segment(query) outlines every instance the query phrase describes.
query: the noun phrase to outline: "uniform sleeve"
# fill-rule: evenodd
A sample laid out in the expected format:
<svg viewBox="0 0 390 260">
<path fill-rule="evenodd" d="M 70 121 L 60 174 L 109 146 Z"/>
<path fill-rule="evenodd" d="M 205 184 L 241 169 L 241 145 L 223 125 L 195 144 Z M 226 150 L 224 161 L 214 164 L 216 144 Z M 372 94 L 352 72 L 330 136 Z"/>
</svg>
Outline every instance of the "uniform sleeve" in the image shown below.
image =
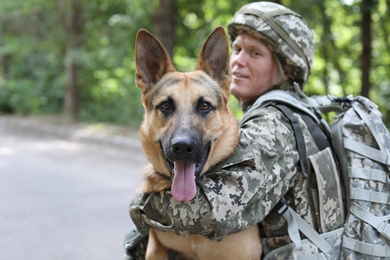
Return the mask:
<svg viewBox="0 0 390 260">
<path fill-rule="evenodd" d="M 170 191 L 148 194 L 138 194 L 130 205 L 130 214 L 134 223 L 141 233 L 146 233 L 151 228 L 172 232 L 182 236 L 193 235 L 200 235 L 216 241 L 222 240 L 225 235 L 238 232 L 262 221 L 290 187 L 290 181 L 297 171 L 298 156 L 295 145 L 295 140 L 289 123 L 282 119 L 280 114 L 275 108 L 263 108 L 241 125 L 240 136 L 240 143 L 232 156 L 218 166 L 214 167 L 212 171 L 201 176 L 198 181 L 198 191 L 196 197 L 191 202 L 178 202 L 173 199 Z"/>
</svg>

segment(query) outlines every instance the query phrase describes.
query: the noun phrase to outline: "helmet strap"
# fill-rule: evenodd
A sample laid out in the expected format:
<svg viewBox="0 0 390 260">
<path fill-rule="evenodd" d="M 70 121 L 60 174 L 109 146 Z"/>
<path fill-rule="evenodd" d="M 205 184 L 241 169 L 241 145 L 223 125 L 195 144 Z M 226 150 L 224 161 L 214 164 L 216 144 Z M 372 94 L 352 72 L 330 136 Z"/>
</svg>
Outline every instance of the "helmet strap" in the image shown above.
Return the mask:
<svg viewBox="0 0 390 260">
<path fill-rule="evenodd" d="M 296 82 L 294 80 L 293 85 L 294 89 L 296 93 L 297 93 L 300 98 L 307 98 L 307 97 L 302 90 L 301 86 Z"/>
</svg>

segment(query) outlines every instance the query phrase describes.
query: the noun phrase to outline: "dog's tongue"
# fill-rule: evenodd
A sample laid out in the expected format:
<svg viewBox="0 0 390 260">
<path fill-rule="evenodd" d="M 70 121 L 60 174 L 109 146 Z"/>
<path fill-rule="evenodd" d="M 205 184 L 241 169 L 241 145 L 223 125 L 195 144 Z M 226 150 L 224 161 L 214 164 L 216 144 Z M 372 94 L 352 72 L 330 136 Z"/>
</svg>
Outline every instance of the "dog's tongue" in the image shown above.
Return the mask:
<svg viewBox="0 0 390 260">
<path fill-rule="evenodd" d="M 193 199 L 196 195 L 195 172 L 195 163 L 190 163 L 183 161 L 174 162 L 174 172 L 175 172 L 171 190 L 173 198 L 178 201 L 189 201 Z"/>
</svg>

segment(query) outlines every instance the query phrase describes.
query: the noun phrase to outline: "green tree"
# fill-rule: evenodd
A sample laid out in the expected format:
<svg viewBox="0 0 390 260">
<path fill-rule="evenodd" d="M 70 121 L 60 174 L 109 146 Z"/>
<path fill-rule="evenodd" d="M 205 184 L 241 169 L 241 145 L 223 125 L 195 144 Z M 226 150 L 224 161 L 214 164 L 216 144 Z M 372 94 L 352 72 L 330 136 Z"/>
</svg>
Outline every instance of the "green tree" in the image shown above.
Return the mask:
<svg viewBox="0 0 390 260">
<path fill-rule="evenodd" d="M 112 122 L 138 125 L 143 116 L 143 110 L 140 100 L 140 92 L 135 85 L 134 45 L 136 32 L 141 28 L 145 28 L 157 35 L 170 51 L 177 69 L 182 71 L 194 69 L 201 44 L 207 35 L 218 25 L 226 27 L 235 12 L 249 1 L 201 0 L 196 1 L 174 0 L 73 0 L 55 1 L 33 0 L 1 0 L 0 5 L 0 111 L 21 114 L 66 114 L 83 121 L 95 121 Z M 309 0 L 305 1 L 281 0 L 274 2 L 279 2 L 289 7 L 303 16 L 313 30 L 316 44 L 316 52 L 311 76 L 305 90 L 308 94 L 359 95 L 362 90 L 362 85 L 372 99 L 379 104 L 386 119 L 390 123 L 390 86 L 389 71 L 390 42 L 389 33 L 390 29 L 389 0 Z M 72 85 L 76 91 L 71 95 L 66 90 Z M 368 39 L 371 47 L 366 48 L 362 41 Z M 366 16 L 369 10 L 370 19 L 361 19 Z M 76 10 L 72 19 L 70 10 Z M 369 34 L 363 29 L 370 28 Z"/>
<path fill-rule="evenodd" d="M 59 47 L 63 38 L 58 26 L 58 22 L 57 17 L 53 11 L 55 4 L 50 1 L 42 1 L 38 0 L 26 1 L 17 0 L 13 1 L 4 0 L 0 2 L 0 22 L 2 30 L 2 38 L 0 48 L 0 58 L 2 66 L 0 78 L 0 108 L 8 112 L 24 114 L 39 114 L 44 110 L 48 113 L 53 113 L 59 111 L 63 97 L 63 90 L 61 86 L 63 78 L 59 71 L 62 71 L 62 65 L 58 58 L 62 55 Z"/>
<path fill-rule="evenodd" d="M 65 49 L 66 80 L 64 102 L 64 114 L 67 120 L 76 121 L 79 113 L 79 107 L 80 85 L 79 80 L 81 65 L 77 60 L 78 52 L 82 47 L 83 30 L 84 25 L 83 14 L 83 2 L 78 0 L 58 0 L 58 12 L 61 24 L 64 31 L 66 40 Z"/>
</svg>

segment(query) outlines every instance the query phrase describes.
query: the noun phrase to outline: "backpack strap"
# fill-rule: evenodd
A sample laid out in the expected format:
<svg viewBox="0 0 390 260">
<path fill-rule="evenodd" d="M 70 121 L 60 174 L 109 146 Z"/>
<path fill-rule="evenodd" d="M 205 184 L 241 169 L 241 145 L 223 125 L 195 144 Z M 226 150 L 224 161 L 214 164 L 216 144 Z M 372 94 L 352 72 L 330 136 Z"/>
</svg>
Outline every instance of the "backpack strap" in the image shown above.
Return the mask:
<svg viewBox="0 0 390 260">
<path fill-rule="evenodd" d="M 319 150 L 320 151 L 332 146 L 328 140 L 329 137 L 325 135 L 326 131 L 323 131 L 321 128 L 309 115 L 300 113 L 300 115 L 304 121 L 313 137 L 314 140 Z"/>
<path fill-rule="evenodd" d="M 366 201 L 384 204 L 390 204 L 390 193 L 381 191 L 376 191 L 360 188 L 353 187 L 349 187 L 349 192 L 348 194 L 351 199 L 362 201 Z M 378 181 L 384 183 L 389 183 L 388 172 L 383 171 L 378 169 L 360 168 L 349 166 L 348 169 L 348 178 L 356 178 L 360 179 Z M 384 154 L 378 150 L 366 145 L 357 142 L 350 139 L 344 139 L 344 144 L 345 148 L 354 152 L 358 154 L 352 156 L 356 157 L 360 155 L 378 162 L 381 162 L 381 156 L 377 156 Z"/>
<path fill-rule="evenodd" d="M 388 172 L 381 170 L 377 169 L 365 168 L 352 167 L 348 167 L 348 177 L 352 179 L 356 179 L 369 180 L 375 181 L 383 183 L 388 183 L 389 179 Z M 351 199 L 359 200 L 364 201 L 368 201 L 378 203 L 386 204 L 390 203 L 390 194 L 387 192 L 378 192 L 370 190 L 357 188 L 349 188 L 350 192 L 349 193 Z"/>
<path fill-rule="evenodd" d="M 381 257 L 388 257 L 390 254 L 390 246 L 384 245 L 377 245 L 369 243 L 362 242 L 358 240 L 345 236 L 343 236 L 342 246 L 345 248 L 352 250 L 365 255 Z M 367 257 L 368 260 L 371 257 Z"/>
<path fill-rule="evenodd" d="M 314 244 L 324 253 L 329 253 L 332 249 L 328 242 L 317 233 L 305 220 L 290 207 L 287 204 L 284 200 L 281 200 L 275 207 L 278 213 L 284 217 L 288 223 L 288 231 L 290 238 L 297 248 L 301 245 L 301 240 L 299 232 L 300 231 Z"/>
<path fill-rule="evenodd" d="M 390 239 L 390 225 L 388 222 L 390 218 L 390 215 L 379 217 L 374 215 L 356 203 L 352 203 L 350 209 L 351 213 L 360 219 L 367 223 L 373 227 L 381 234 L 388 239 Z M 383 245 L 378 244 L 366 243 L 353 238 L 347 236 L 343 236 L 343 247 L 363 254 L 367 254 L 371 256 L 384 257 L 388 257 L 390 254 L 390 248 L 387 244 Z"/>
<path fill-rule="evenodd" d="M 353 199 L 361 201 L 365 201 L 383 204 L 389 204 L 390 202 L 390 196 L 388 193 L 384 192 L 378 192 L 362 189 L 354 188 L 350 188 L 350 199 Z"/>
<path fill-rule="evenodd" d="M 267 106 L 274 102 L 281 103 L 287 105 L 292 108 L 293 108 L 294 112 L 298 111 L 311 116 L 315 122 L 320 123 L 319 117 L 310 109 L 315 107 L 319 104 L 313 99 L 308 97 L 303 100 L 299 97 L 293 92 L 289 92 L 285 90 L 275 89 L 261 95 L 256 101 L 245 113 L 242 121 L 246 121 L 245 119 L 250 115 L 252 111 L 258 108 Z"/>
<path fill-rule="evenodd" d="M 276 101 L 272 101 L 271 105 L 279 110 L 283 113 L 285 117 L 289 119 L 293 129 L 296 141 L 299 158 L 302 170 L 305 177 L 309 177 L 308 176 L 307 155 L 305 141 L 303 135 L 302 129 L 297 118 L 289 107 Z M 297 111 L 307 126 L 320 152 L 321 151 L 331 146 L 331 145 L 319 124 L 309 115 L 301 111 Z"/>
<path fill-rule="evenodd" d="M 390 224 L 386 222 L 390 219 L 390 215 L 382 216 L 383 217 L 378 217 L 374 215 L 367 210 L 363 208 L 359 205 L 357 203 L 353 203 L 351 206 L 350 211 L 357 217 L 361 219 L 372 226 L 379 232 L 389 240 L 390 240 Z"/>
<path fill-rule="evenodd" d="M 280 104 L 274 102 L 270 104 L 273 106 L 283 113 L 286 118 L 288 118 L 293 129 L 295 137 L 297 149 L 298 151 L 299 159 L 302 171 L 305 177 L 308 177 L 308 171 L 307 158 L 306 147 L 302 129 L 297 118 L 293 113 L 286 105 Z"/>
<path fill-rule="evenodd" d="M 362 143 L 355 141 L 351 139 L 346 138 L 343 140 L 344 146 L 345 148 L 359 154 L 372 160 L 381 163 L 385 165 L 390 169 L 390 155 L 387 153 L 371 147 Z"/>
<path fill-rule="evenodd" d="M 349 178 L 354 178 L 368 180 L 378 181 L 384 183 L 390 182 L 389 181 L 389 177 L 387 172 L 382 170 L 369 168 L 365 168 L 351 167 L 352 166 L 348 167 L 348 174 Z"/>
</svg>

